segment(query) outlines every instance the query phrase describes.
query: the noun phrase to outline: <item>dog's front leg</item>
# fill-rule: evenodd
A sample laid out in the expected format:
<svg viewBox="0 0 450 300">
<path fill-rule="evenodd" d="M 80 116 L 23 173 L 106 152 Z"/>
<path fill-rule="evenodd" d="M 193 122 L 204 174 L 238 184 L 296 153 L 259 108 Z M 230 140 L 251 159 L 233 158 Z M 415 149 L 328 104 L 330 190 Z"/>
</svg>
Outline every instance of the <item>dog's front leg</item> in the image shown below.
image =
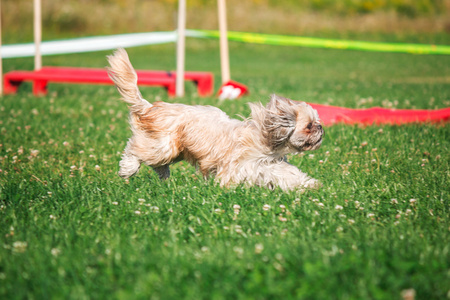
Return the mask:
<svg viewBox="0 0 450 300">
<path fill-rule="evenodd" d="M 301 190 L 307 188 L 311 188 L 316 189 L 320 187 L 321 183 L 317 180 L 310 177 L 305 173 L 301 171 L 296 167 L 284 161 L 269 166 L 270 176 L 271 177 L 269 181 L 275 186 L 279 186 L 282 190 Z"/>
</svg>

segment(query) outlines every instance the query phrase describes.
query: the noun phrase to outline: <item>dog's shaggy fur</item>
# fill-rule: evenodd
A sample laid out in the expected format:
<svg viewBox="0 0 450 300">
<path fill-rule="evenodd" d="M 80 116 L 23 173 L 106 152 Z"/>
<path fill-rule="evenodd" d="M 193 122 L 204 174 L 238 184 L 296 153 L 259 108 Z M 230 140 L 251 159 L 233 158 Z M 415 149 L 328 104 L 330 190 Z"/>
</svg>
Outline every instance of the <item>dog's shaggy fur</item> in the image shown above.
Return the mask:
<svg viewBox="0 0 450 300">
<path fill-rule="evenodd" d="M 142 163 L 152 167 L 162 180 L 170 176 L 169 165 L 180 160 L 185 160 L 198 168 L 204 176 L 215 175 L 222 187 L 242 183 L 272 188 L 277 187 L 287 190 L 310 188 L 317 188 L 319 183 L 286 161 L 286 154 L 318 149 L 322 142 L 323 131 L 317 111 L 304 102 L 298 102 L 274 95 L 266 106 L 259 104 L 250 104 L 252 118 L 242 121 L 231 119 L 220 109 L 209 106 L 194 106 L 167 103 L 158 101 L 152 104 L 142 98 L 137 85 L 137 76 L 124 49 L 118 49 L 112 56 L 108 56 L 110 67 L 108 71 L 124 101 L 129 104 L 131 129 L 133 134 L 129 140 L 120 163 L 119 175 L 125 179 L 137 173 Z"/>
</svg>

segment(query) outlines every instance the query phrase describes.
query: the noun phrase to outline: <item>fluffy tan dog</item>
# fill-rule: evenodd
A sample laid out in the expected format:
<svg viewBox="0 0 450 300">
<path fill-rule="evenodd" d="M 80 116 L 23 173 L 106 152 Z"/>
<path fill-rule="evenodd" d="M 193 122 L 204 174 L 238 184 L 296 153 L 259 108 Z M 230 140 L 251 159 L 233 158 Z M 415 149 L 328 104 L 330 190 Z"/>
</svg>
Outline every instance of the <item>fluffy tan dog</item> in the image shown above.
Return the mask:
<svg viewBox="0 0 450 300">
<path fill-rule="evenodd" d="M 158 101 L 152 104 L 142 98 L 137 85 L 137 76 L 124 49 L 118 49 L 112 56 L 108 56 L 110 67 L 108 71 L 124 101 L 129 104 L 132 135 L 124 151 L 120 165 L 119 175 L 125 179 L 137 173 L 142 163 L 152 167 L 162 179 L 168 178 L 170 174 L 169 165 L 184 159 L 199 169 L 204 176 L 215 175 L 222 187 L 242 183 L 272 188 L 279 187 L 285 190 L 316 188 L 321 184 L 286 161 L 286 154 L 318 149 L 322 142 L 323 131 L 317 111 L 304 102 L 298 102 L 274 95 L 266 106 L 259 104 L 250 104 L 252 118 L 242 121 L 231 119 L 220 109 L 209 106 L 194 106 L 167 103 Z"/>
</svg>

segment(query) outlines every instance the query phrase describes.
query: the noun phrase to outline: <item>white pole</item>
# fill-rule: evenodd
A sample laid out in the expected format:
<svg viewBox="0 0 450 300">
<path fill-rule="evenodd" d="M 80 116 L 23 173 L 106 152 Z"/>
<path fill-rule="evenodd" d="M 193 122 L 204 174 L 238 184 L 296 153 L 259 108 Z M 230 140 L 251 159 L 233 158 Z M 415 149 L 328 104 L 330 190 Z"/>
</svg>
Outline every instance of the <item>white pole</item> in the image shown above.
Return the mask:
<svg viewBox="0 0 450 300">
<path fill-rule="evenodd" d="M 177 42 L 177 60 L 176 83 L 176 97 L 184 97 L 184 78 L 185 56 L 185 37 L 186 15 L 186 0 L 179 0 L 178 15 L 178 19 Z"/>
<path fill-rule="evenodd" d="M 1 50 L 2 44 L 1 25 L 1 0 L 0 2 L 0 96 L 4 95 L 3 94 L 3 75 L 2 58 Z"/>
<path fill-rule="evenodd" d="M 230 79 L 230 73 L 229 56 L 228 47 L 227 30 L 226 9 L 226 5 L 225 0 L 218 0 L 218 12 L 219 20 L 220 42 L 220 51 L 221 65 L 222 83 L 227 83 Z"/>
<path fill-rule="evenodd" d="M 42 66 L 42 61 L 40 45 L 41 45 L 42 34 L 41 23 L 41 0 L 34 0 L 34 35 L 35 53 L 34 66 L 35 70 L 40 70 Z"/>
</svg>

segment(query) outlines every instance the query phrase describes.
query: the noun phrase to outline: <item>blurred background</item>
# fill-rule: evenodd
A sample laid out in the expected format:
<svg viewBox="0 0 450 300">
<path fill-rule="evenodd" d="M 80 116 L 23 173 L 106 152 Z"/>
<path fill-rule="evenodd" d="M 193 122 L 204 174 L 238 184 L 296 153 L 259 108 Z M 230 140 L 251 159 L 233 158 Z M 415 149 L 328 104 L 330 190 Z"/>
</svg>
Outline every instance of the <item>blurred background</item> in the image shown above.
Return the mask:
<svg viewBox="0 0 450 300">
<path fill-rule="evenodd" d="M 227 0 L 228 30 L 338 38 L 356 38 L 354 39 L 450 44 L 450 0 L 321 0 Z M 60 1 L 42 0 L 43 40 L 122 33 L 175 30 L 176 24 L 177 0 L 70 0 Z M 32 42 L 33 0 L 2 0 L 2 26 L 4 43 Z M 217 3 L 213 0 L 187 0 L 187 29 L 217 29 Z"/>
</svg>

